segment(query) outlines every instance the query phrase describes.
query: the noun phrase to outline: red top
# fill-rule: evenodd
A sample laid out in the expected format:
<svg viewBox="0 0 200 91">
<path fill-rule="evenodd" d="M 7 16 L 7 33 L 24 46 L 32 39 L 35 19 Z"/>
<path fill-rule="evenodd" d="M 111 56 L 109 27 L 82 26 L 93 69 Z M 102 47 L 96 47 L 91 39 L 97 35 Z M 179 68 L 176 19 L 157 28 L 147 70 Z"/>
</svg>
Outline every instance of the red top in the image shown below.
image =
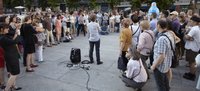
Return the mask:
<svg viewBox="0 0 200 91">
<path fill-rule="evenodd" d="M 0 68 L 4 68 L 5 65 L 4 60 L 4 52 L 3 48 L 0 47 Z"/>
</svg>

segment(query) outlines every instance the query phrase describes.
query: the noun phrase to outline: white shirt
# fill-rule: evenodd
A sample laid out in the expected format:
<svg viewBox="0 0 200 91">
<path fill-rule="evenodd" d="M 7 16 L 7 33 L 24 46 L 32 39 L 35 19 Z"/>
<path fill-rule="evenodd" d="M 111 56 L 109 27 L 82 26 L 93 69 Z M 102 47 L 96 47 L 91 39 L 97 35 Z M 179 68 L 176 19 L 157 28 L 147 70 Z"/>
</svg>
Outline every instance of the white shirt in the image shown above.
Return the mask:
<svg viewBox="0 0 200 91">
<path fill-rule="evenodd" d="M 84 25 L 87 25 L 89 22 L 88 18 L 90 17 L 88 15 L 84 15 L 84 22 L 85 20 Z"/>
<path fill-rule="evenodd" d="M 139 82 L 146 82 L 147 80 L 147 75 L 146 70 L 145 70 L 141 60 L 138 60 L 140 61 L 130 59 L 127 65 L 127 73 L 126 74 L 127 78 L 133 78 L 134 81 Z M 139 76 L 138 74 L 139 72 Z"/>
<path fill-rule="evenodd" d="M 100 27 L 98 23 L 94 22 L 91 22 L 87 25 L 88 29 L 89 41 L 95 41 L 93 42 L 98 41 L 99 41 L 100 37 L 99 33 L 100 29 Z"/>
<path fill-rule="evenodd" d="M 110 22 L 113 22 L 115 18 L 115 16 L 111 16 L 110 18 Z"/>
<path fill-rule="evenodd" d="M 57 25 L 55 24 L 56 22 L 57 17 L 55 17 L 52 19 L 53 25 Z"/>
<path fill-rule="evenodd" d="M 65 27 L 66 27 L 67 17 L 63 16 L 62 22 L 62 26 Z"/>
<path fill-rule="evenodd" d="M 116 14 L 115 19 L 117 23 L 120 23 L 120 17 L 122 16 L 118 15 L 117 15 Z"/>
<path fill-rule="evenodd" d="M 139 41 L 139 36 L 141 32 L 140 28 L 138 23 L 136 23 L 132 25 L 128 28 L 131 29 L 132 33 L 134 34 L 132 38 L 132 43 L 134 43 L 136 45 L 138 44 L 138 41 Z M 138 28 L 139 28 L 139 29 Z M 138 29 L 138 30 L 137 30 Z"/>
<path fill-rule="evenodd" d="M 76 18 L 72 15 L 70 17 L 70 21 L 71 23 L 75 23 Z"/>
<path fill-rule="evenodd" d="M 194 26 L 194 28 L 193 26 L 187 35 L 193 38 L 195 40 L 192 41 L 186 40 L 185 48 L 188 49 L 190 49 L 195 52 L 198 52 L 200 48 L 200 30 L 199 26 Z"/>
<path fill-rule="evenodd" d="M 102 18 L 102 14 L 101 13 L 97 13 L 97 18 Z"/>
</svg>

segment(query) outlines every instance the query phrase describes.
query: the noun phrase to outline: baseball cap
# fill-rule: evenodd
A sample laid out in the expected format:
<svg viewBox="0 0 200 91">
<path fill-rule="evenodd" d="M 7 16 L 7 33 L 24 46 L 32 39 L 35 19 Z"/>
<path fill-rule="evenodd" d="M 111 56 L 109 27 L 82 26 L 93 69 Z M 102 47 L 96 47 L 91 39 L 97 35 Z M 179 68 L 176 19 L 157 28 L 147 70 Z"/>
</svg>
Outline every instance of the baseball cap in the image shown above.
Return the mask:
<svg viewBox="0 0 200 91">
<path fill-rule="evenodd" d="M 196 22 L 200 22 L 200 17 L 196 16 L 192 16 L 191 19 L 191 20 Z"/>
<path fill-rule="evenodd" d="M 178 16 L 178 12 L 176 11 L 174 11 L 170 13 L 170 15 L 174 15 Z"/>
</svg>

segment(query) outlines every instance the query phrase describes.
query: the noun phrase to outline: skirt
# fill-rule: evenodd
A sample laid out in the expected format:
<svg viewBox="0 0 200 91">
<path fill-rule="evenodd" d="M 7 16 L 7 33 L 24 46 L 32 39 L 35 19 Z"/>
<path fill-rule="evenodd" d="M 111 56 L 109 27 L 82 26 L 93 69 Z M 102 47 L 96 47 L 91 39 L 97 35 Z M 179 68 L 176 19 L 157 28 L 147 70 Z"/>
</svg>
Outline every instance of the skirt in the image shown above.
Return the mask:
<svg viewBox="0 0 200 91">
<path fill-rule="evenodd" d="M 35 53 L 35 44 L 31 44 L 29 45 L 25 45 L 24 48 L 25 53 L 32 54 L 30 53 Z"/>
</svg>

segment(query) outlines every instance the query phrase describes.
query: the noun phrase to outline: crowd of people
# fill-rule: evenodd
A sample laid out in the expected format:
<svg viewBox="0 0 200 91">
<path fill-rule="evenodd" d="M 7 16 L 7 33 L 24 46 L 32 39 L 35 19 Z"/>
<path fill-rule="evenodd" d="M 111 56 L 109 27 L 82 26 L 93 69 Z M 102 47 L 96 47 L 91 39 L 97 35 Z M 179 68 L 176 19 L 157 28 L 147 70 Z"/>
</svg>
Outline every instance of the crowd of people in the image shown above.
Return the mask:
<svg viewBox="0 0 200 91">
<path fill-rule="evenodd" d="M 100 37 L 99 32 L 103 31 L 120 33 L 120 56 L 123 62 L 124 66 L 122 77 L 122 81 L 126 83 L 126 86 L 129 86 L 141 91 L 142 88 L 151 77 L 150 76 L 149 70 L 153 70 L 158 91 L 169 91 L 170 89 L 169 85 L 172 79 L 172 70 L 171 68 L 173 56 L 176 55 L 179 60 L 183 59 L 184 55 L 187 62 L 186 66 L 190 67 L 190 71 L 185 73 L 183 77 L 189 80 L 195 81 L 196 77 L 195 57 L 199 53 L 200 47 L 200 26 L 199 28 L 200 18 L 198 14 L 189 9 L 187 13 L 183 12 L 171 11 L 165 10 L 160 12 L 155 3 L 152 3 L 152 6 L 147 14 L 139 10 L 134 10 L 129 14 L 122 12 L 115 11 L 108 13 L 90 11 L 90 12 L 82 10 L 62 13 L 46 12 L 29 12 L 23 20 L 14 15 L 9 16 L 5 15 L 0 17 L 0 87 L 6 91 L 12 89 L 19 90 L 23 88 L 17 87 L 16 82 L 17 75 L 20 73 L 19 58 L 23 53 L 23 64 L 26 68 L 25 72 L 35 72 L 34 68 L 39 66 L 35 61 L 39 63 L 44 62 L 43 55 L 43 49 L 46 47 L 51 47 L 56 46 L 63 42 L 67 42 L 79 36 L 81 31 L 85 37 L 88 34 L 90 47 L 89 52 L 90 63 L 94 63 L 93 56 L 93 50 L 95 45 L 97 61 L 97 65 L 103 64 L 100 58 Z M 5 84 L 4 75 L 4 69 L 6 65 L 9 80 Z M 146 63 L 148 59 L 150 59 L 150 63 Z"/>
<path fill-rule="evenodd" d="M 195 57 L 199 54 L 200 50 L 200 36 L 199 38 L 200 30 L 200 19 L 199 14 L 195 13 L 191 10 L 188 10 L 186 14 L 186 12 L 181 12 L 165 10 L 160 12 L 156 6 L 153 2 L 154 11 L 151 7 L 146 15 L 147 16 L 140 17 L 141 14 L 138 14 L 137 11 L 132 13 L 131 18 L 126 18 L 122 20 L 122 26 L 120 34 L 120 57 L 118 61 L 118 67 L 122 72 L 122 80 L 126 85 L 134 88 L 138 91 L 141 91 L 145 83 L 151 78 L 150 75 L 149 70 L 153 71 L 158 91 L 170 91 L 170 84 L 173 76 L 172 72 L 172 68 L 177 67 L 179 60 L 184 59 L 188 62 L 186 65 L 191 70 L 183 74 L 183 78 L 193 81 L 195 81 L 197 68 L 196 67 Z M 150 62 L 146 62 L 149 58 Z"/>
</svg>

